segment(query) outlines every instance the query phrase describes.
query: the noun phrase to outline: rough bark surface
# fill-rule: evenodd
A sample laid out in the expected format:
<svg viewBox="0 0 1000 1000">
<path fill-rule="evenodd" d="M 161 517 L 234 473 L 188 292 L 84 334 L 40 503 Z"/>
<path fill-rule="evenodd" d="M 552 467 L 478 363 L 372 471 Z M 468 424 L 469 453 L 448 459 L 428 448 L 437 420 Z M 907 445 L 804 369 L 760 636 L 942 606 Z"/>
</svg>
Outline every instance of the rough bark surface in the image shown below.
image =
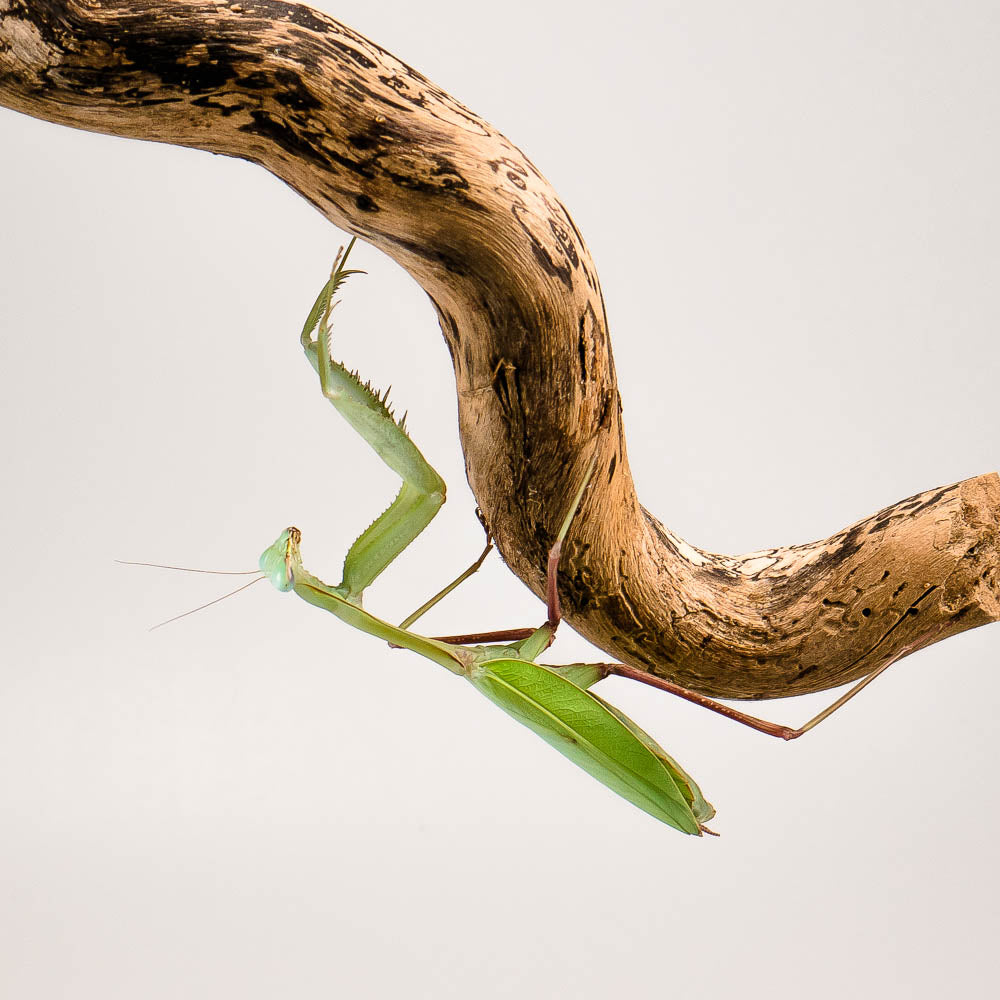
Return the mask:
<svg viewBox="0 0 1000 1000">
<path fill-rule="evenodd" d="M 614 657 L 704 693 L 735 698 L 768 698 L 820 690 L 858 678 L 924 634 L 938 639 L 1000 618 L 998 535 L 1000 481 L 994 473 L 908 498 L 824 541 L 729 558 L 700 551 L 673 535 L 639 504 L 630 474 L 605 313 L 595 267 L 565 207 L 531 161 L 496 130 L 395 57 L 328 16 L 300 5 L 260 0 L 229 4 L 194 0 L 0 0 L 0 104 L 36 117 L 88 130 L 189 146 L 251 160 L 283 179 L 336 224 L 387 252 L 419 281 L 434 303 L 455 367 L 461 433 L 469 481 L 509 567 L 540 596 L 544 593 L 545 556 L 566 504 L 596 448 L 598 469 L 564 552 L 560 591 L 569 623 Z"/>
</svg>

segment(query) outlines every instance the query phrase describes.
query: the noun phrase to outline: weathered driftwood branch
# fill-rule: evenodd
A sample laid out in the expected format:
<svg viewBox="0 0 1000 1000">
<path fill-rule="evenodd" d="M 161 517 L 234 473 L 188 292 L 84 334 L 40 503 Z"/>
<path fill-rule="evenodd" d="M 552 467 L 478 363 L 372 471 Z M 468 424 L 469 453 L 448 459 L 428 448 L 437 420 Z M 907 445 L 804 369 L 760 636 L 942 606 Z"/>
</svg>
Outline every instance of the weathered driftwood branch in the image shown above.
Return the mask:
<svg viewBox="0 0 1000 1000">
<path fill-rule="evenodd" d="M 629 470 L 604 307 L 594 265 L 568 213 L 534 165 L 496 130 L 399 60 L 327 16 L 298 5 L 257 0 L 229 4 L 199 0 L 0 0 L 0 104 L 49 121 L 95 131 L 190 146 L 252 160 L 283 179 L 335 223 L 388 252 L 422 284 L 434 303 L 453 359 L 469 481 L 510 568 L 541 596 L 546 552 L 566 503 L 596 446 L 599 468 L 564 555 L 561 598 L 572 626 L 619 659 L 705 693 L 740 698 L 774 697 L 823 689 L 861 677 L 923 634 L 941 638 L 1000 618 L 999 481 L 994 473 L 909 498 L 824 541 L 729 558 L 701 552 L 675 537 L 638 504 Z"/>
</svg>

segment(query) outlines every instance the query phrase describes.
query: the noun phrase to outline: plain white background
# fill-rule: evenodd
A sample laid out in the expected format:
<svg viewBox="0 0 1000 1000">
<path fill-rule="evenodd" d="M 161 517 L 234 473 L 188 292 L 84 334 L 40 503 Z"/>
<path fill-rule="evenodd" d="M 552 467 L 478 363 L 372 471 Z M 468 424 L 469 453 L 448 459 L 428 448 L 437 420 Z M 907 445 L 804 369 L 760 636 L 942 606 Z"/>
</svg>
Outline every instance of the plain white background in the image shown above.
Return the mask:
<svg viewBox="0 0 1000 1000">
<path fill-rule="evenodd" d="M 295 335 L 342 235 L 277 180 L 249 164 L 192 151 L 84 134 L 0 111 L 0 325 L 3 572 L 0 700 L 0 992 L 12 998 L 551 997 L 989 996 L 993 993 L 997 894 L 997 629 L 977 629 L 906 660 L 832 721 L 799 743 L 785 746 L 653 692 L 619 684 L 606 690 L 692 772 L 717 808 L 721 840 L 683 838 L 616 799 L 443 670 L 366 638 L 265 585 L 151 635 L 147 626 L 224 592 L 227 581 L 116 566 L 115 557 L 245 570 L 287 522 L 303 528 L 307 564 L 334 580 L 347 544 L 391 498 L 394 480 L 320 397 Z M 632 464 L 643 503 L 699 546 L 729 553 L 823 537 L 903 496 L 1000 467 L 997 426 L 1000 230 L 1000 12 L 994 2 L 735 2 L 581 4 L 392 2 L 326 8 L 424 72 L 511 137 L 553 182 L 594 252 L 607 300 Z M 481 540 L 457 442 L 452 372 L 430 305 L 418 287 L 381 253 L 359 245 L 356 263 L 371 272 L 347 288 L 336 348 L 410 412 L 412 435 L 450 484 L 450 501 L 440 518 L 371 592 L 370 607 L 400 618 L 477 553 Z M 446 632 L 535 622 L 543 608 L 496 559 L 427 623 Z M 766 716 L 797 723 L 826 699 L 762 704 Z M 552 655 L 561 662 L 598 655 L 566 629 Z"/>
</svg>

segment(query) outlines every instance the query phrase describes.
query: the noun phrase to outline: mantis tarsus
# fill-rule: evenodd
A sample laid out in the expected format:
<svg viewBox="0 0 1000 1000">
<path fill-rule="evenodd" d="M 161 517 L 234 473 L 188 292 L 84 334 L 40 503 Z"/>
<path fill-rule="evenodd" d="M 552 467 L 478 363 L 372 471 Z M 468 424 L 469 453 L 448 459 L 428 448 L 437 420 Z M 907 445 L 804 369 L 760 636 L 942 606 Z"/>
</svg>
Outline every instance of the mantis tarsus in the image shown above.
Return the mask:
<svg viewBox="0 0 1000 1000">
<path fill-rule="evenodd" d="M 294 591 L 299 597 L 393 646 L 412 650 L 468 680 L 476 689 L 610 789 L 659 820 L 687 834 L 713 833 L 704 824 L 716 813 L 690 777 L 647 733 L 589 688 L 612 673 L 650 684 L 774 737 L 790 740 L 803 734 L 838 709 L 896 660 L 928 637 L 901 651 L 798 730 L 764 721 L 626 665 L 613 663 L 550 665 L 535 661 L 553 642 L 561 617 L 556 583 L 561 547 L 589 482 L 593 460 L 566 512 L 548 559 L 547 620 L 537 628 L 431 638 L 414 632 L 409 626 L 479 568 L 491 547 L 489 535 L 484 553 L 467 570 L 397 626 L 378 618 L 362 607 L 363 592 L 426 527 L 445 501 L 445 484 L 406 434 L 405 419 L 396 422 L 383 397 L 330 355 L 330 319 L 337 290 L 354 271 L 345 268 L 354 241 L 341 253 L 308 316 L 299 339 L 329 401 L 403 481 L 393 504 L 360 535 L 346 554 L 342 583 L 331 587 L 304 569 L 300 555 L 301 532 L 287 527 L 259 559 L 260 572 L 280 591 Z"/>
</svg>

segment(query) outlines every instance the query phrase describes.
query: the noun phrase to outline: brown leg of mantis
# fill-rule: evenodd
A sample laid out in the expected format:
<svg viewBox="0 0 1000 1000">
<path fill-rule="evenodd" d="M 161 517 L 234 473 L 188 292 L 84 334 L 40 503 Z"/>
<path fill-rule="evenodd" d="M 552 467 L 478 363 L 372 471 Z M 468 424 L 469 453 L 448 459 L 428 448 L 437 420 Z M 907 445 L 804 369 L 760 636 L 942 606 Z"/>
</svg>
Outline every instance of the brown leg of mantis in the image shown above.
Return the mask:
<svg viewBox="0 0 1000 1000">
<path fill-rule="evenodd" d="M 532 635 L 538 629 L 529 627 L 447 636 L 436 636 L 430 637 L 438 641 L 453 644 L 463 645 L 468 644 L 480 644 L 498 642 L 512 642 L 525 639 Z"/>
<path fill-rule="evenodd" d="M 428 611 L 467 579 L 479 570 L 493 546 L 491 536 L 487 528 L 486 546 L 476 561 L 451 582 L 400 623 L 400 628 L 408 628 Z M 519 628 L 446 636 L 433 636 L 435 640 L 453 644 L 472 644 L 494 642 L 516 641 L 526 639 L 538 629 L 534 627 Z M 554 580 L 550 578 L 549 583 L 550 593 L 554 585 Z M 551 575 L 553 565 L 551 552 L 549 562 Z M 558 623 L 558 598 L 556 598 L 556 614 Z M 557 550 L 561 542 L 557 542 L 552 550 Z M 558 565 L 558 552 L 556 552 L 555 565 Z"/>
<path fill-rule="evenodd" d="M 558 538 L 549 551 L 547 563 L 547 619 L 544 625 L 551 627 L 553 638 L 561 618 L 561 611 L 556 587 L 559 559 L 561 550 L 562 538 Z M 455 644 L 474 644 L 494 642 L 511 642 L 526 639 L 537 631 L 537 627 L 527 627 L 451 636 L 434 636 L 439 641 Z"/>
<path fill-rule="evenodd" d="M 485 548 L 476 560 L 464 571 L 450 583 L 427 601 L 401 623 L 399 627 L 405 629 L 409 627 L 462 583 L 480 569 L 487 556 L 493 547 L 491 535 L 487 528 Z"/>
<path fill-rule="evenodd" d="M 510 642 L 526 639 L 538 629 L 531 627 L 526 627 L 467 634 L 431 637 L 438 641 L 454 644 L 475 644 L 493 642 Z M 487 544 L 477 560 L 454 580 L 404 620 L 399 627 L 408 628 L 460 584 L 477 572 L 492 548 L 491 537 L 487 531 Z M 391 643 L 394 648 L 400 648 Z"/>
<path fill-rule="evenodd" d="M 550 645 L 561 620 L 561 609 L 557 589 L 558 568 L 564 532 L 557 539 L 550 549 L 547 560 L 547 618 L 542 627 L 548 626 L 551 630 Z M 527 627 L 453 636 L 438 636 L 432 637 L 440 641 L 456 644 L 472 644 L 523 640 L 535 633 L 537 628 Z M 579 494 L 570 515 L 574 514 L 579 498 Z M 586 477 L 589 481 L 590 471 Z"/>
<path fill-rule="evenodd" d="M 894 663 L 925 643 L 944 627 L 940 626 L 933 634 L 923 636 L 900 650 L 884 663 L 852 687 L 842 696 L 799 728 L 795 729 L 749 715 L 712 699 L 648 673 L 623 664 L 610 663 L 597 665 L 606 670 L 606 676 L 614 674 L 644 683 L 677 696 L 762 733 L 788 741 L 796 739 L 817 726 L 854 697 Z"/>
<path fill-rule="evenodd" d="M 547 562 L 547 620 L 541 627 L 547 627 L 551 630 L 549 645 L 554 639 L 555 633 L 562 616 L 557 589 L 558 567 L 562 544 L 594 469 L 596 457 L 591 461 L 582 483 L 562 524 L 556 540 L 549 551 Z M 539 628 L 526 627 L 456 635 L 431 637 L 438 641 L 454 644 L 475 644 L 497 642 L 513 642 L 526 639 L 537 632 Z M 490 548 L 490 533 L 481 514 L 476 512 L 487 531 L 487 548 L 476 562 L 447 587 L 432 598 L 403 622 L 400 627 L 406 628 L 479 568 Z"/>
<path fill-rule="evenodd" d="M 431 598 L 402 622 L 399 627 L 408 628 L 434 606 L 467 579 L 479 570 L 493 546 L 491 536 L 487 528 L 486 546 L 476 561 L 472 564 L 454 580 Z M 526 638 L 535 632 L 535 628 L 520 628 L 487 632 L 448 636 L 433 636 L 435 640 L 453 644 L 472 644 L 490 642 L 514 641 Z M 395 644 L 389 643 L 396 648 Z"/>
<path fill-rule="evenodd" d="M 555 633 L 561 620 L 561 611 L 557 588 L 558 568 L 562 544 L 586 486 L 592 474 L 595 463 L 592 459 L 585 477 L 573 501 L 555 542 L 550 548 L 547 560 L 547 618 L 542 627 L 548 627 L 551 631 L 549 644 L 554 640 Z M 455 644 L 473 644 L 495 642 L 511 642 L 527 639 L 539 629 L 528 627 L 449 636 L 434 636 L 435 640 Z M 477 569 L 485 556 L 485 551 L 480 560 L 443 591 L 406 620 L 400 627 L 406 627 Z"/>
<path fill-rule="evenodd" d="M 450 583 L 426 602 L 402 622 L 399 627 L 405 629 L 411 625 L 462 583 L 479 570 L 489 553 L 493 549 L 492 538 L 487 528 L 486 543 L 484 549 L 475 562 L 471 565 Z M 390 641 L 389 646 L 393 648 L 403 648 Z M 442 641 L 453 641 L 449 638 L 442 638 Z M 461 641 L 457 637 L 454 641 Z"/>
</svg>

